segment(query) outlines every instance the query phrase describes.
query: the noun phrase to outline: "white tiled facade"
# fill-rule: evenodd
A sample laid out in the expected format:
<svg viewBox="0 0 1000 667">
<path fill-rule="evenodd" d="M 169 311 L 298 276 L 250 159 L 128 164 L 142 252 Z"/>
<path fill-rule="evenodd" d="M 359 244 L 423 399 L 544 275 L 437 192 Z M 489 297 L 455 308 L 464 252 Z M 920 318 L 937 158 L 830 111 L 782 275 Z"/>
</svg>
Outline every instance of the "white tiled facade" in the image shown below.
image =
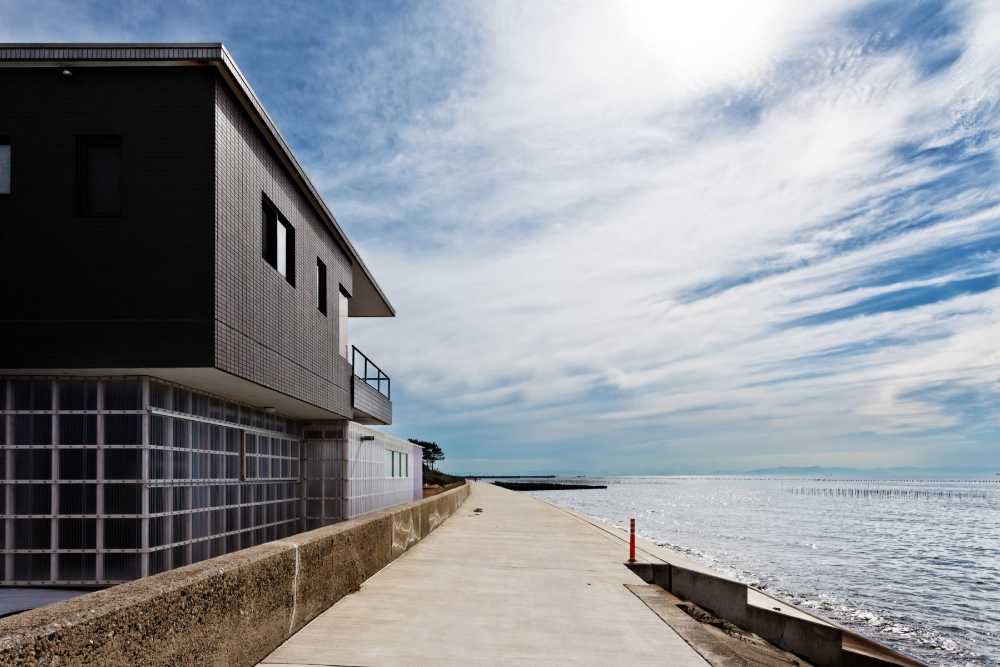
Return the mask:
<svg viewBox="0 0 1000 667">
<path fill-rule="evenodd" d="M 419 499 L 422 495 L 422 449 L 416 445 L 354 422 L 339 422 L 330 424 L 307 424 L 304 431 L 305 521 L 307 528 L 314 528 L 334 521 L 353 518 L 362 514 Z M 387 470 L 386 452 L 405 455 L 406 464 L 403 472 Z"/>
</svg>

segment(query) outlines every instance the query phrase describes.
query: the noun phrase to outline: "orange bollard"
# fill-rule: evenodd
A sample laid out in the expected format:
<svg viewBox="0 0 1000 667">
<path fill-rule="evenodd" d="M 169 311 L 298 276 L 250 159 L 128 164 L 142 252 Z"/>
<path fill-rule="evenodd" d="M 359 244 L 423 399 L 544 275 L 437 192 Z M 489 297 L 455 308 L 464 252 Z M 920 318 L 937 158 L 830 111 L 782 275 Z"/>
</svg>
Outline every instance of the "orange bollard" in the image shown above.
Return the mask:
<svg viewBox="0 0 1000 667">
<path fill-rule="evenodd" d="M 635 554 L 635 519 L 631 517 L 630 522 L 630 533 L 629 556 L 629 563 L 636 563 Z"/>
</svg>

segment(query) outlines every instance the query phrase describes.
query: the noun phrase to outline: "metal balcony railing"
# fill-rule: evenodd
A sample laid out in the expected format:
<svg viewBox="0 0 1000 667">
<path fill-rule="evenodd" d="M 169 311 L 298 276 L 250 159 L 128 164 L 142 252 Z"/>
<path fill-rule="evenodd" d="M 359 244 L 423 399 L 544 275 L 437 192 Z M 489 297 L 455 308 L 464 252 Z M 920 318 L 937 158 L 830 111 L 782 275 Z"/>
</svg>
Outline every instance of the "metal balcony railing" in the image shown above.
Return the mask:
<svg viewBox="0 0 1000 667">
<path fill-rule="evenodd" d="M 391 379 L 381 369 L 356 347 L 352 345 L 352 365 L 354 374 L 376 389 L 381 394 L 391 401 Z"/>
</svg>

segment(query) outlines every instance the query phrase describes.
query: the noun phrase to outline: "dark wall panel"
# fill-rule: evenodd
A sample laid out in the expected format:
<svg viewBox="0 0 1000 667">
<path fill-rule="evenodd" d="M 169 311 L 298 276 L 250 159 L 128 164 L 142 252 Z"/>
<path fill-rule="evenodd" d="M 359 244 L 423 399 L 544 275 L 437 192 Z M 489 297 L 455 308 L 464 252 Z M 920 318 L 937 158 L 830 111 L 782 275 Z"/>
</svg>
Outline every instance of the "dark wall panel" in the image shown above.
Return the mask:
<svg viewBox="0 0 1000 667">
<path fill-rule="evenodd" d="M 14 193 L 0 196 L 0 246 L 5 253 L 0 276 L 0 368 L 207 366 L 212 365 L 214 182 L 214 68 L 77 68 L 67 77 L 56 68 L 0 69 L 0 135 L 12 138 Z M 118 135 L 122 136 L 123 212 L 117 219 L 78 218 L 75 193 L 77 137 L 81 135 Z"/>
<path fill-rule="evenodd" d="M 217 217 L 216 264 L 216 363 L 219 368 L 345 416 L 351 416 L 350 367 L 338 354 L 337 333 L 337 302 L 338 284 L 352 291 L 351 264 L 231 92 L 220 80 L 216 87 Z M 263 258 L 261 222 L 261 196 L 265 194 L 295 229 L 295 283 L 294 287 Z M 317 307 L 316 257 L 327 266 L 328 315 L 323 315 Z"/>
</svg>

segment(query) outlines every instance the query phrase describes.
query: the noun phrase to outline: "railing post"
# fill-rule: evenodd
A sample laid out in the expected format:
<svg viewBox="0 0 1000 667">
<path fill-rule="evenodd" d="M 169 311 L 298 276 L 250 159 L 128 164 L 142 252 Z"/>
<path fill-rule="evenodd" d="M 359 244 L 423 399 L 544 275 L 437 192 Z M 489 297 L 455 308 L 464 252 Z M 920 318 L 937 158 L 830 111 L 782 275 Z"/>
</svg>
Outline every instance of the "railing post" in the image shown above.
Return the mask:
<svg viewBox="0 0 1000 667">
<path fill-rule="evenodd" d="M 630 530 L 629 553 L 629 563 L 636 563 L 635 554 L 636 550 L 635 537 L 635 518 L 630 518 Z"/>
</svg>

